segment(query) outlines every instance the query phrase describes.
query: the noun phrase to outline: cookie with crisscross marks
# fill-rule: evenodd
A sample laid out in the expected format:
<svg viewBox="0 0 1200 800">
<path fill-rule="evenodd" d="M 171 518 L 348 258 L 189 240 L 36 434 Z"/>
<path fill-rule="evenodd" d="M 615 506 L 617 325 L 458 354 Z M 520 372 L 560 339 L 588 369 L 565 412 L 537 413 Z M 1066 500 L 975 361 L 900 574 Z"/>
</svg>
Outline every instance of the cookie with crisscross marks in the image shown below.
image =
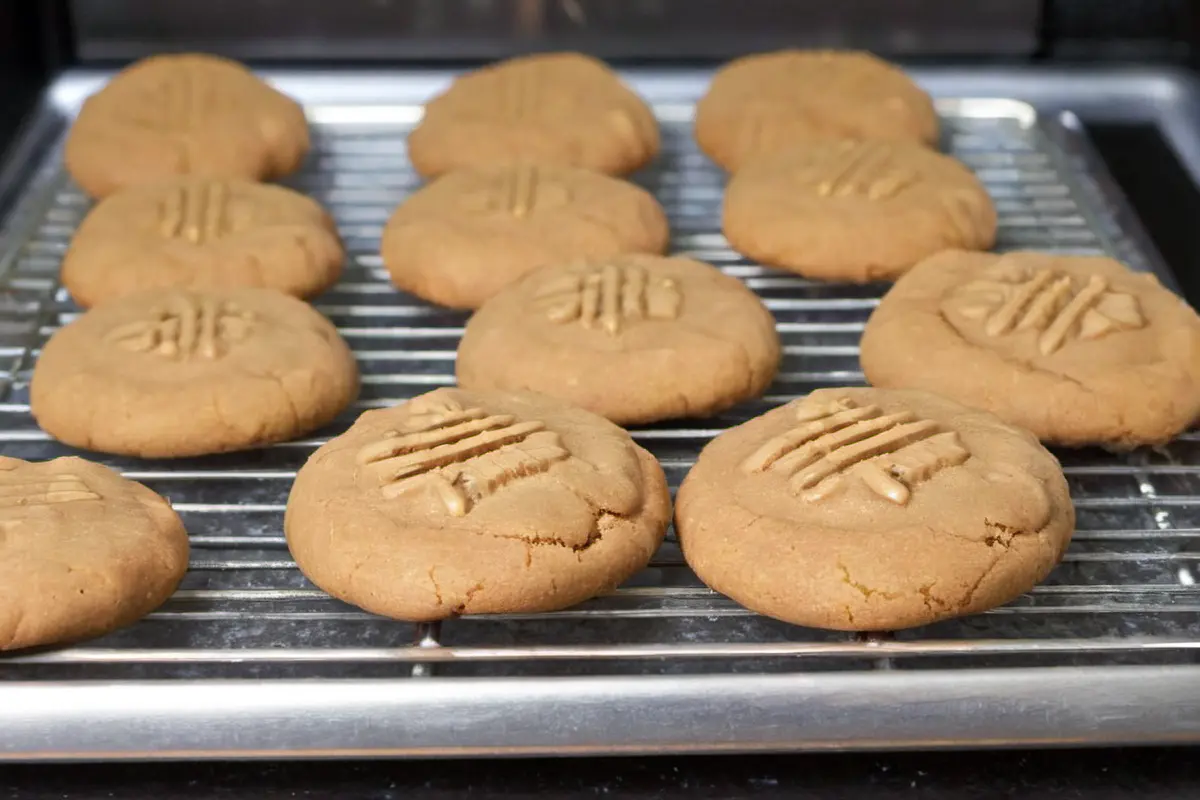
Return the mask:
<svg viewBox="0 0 1200 800">
<path fill-rule="evenodd" d="M 395 285 L 425 299 L 450 307 L 475 308 L 526 273 L 549 264 L 635 252 L 662 253 L 668 245 L 669 230 L 665 212 L 650 193 L 632 183 L 579 168 L 520 162 L 456 170 L 441 176 L 403 201 L 384 227 L 380 250 L 383 260 Z"/>
<path fill-rule="evenodd" d="M 727 186 L 723 210 L 723 233 L 736 250 L 762 263 L 820 279 L 860 282 L 895 278 L 924 258 L 946 248 L 986 249 L 994 243 L 998 218 L 987 191 L 971 170 L 953 158 L 910 143 L 840 139 L 802 143 L 755 160 L 736 173 Z"/>
<path fill-rule="evenodd" d="M 62 281 L 77 303 L 86 307 L 149 288 L 220 288 L 253 287 L 271 288 L 304 298 L 319 293 L 336 281 L 342 268 L 344 254 L 332 218 L 314 201 L 287 188 L 232 179 L 181 177 L 123 190 L 105 198 L 82 221 L 62 262 Z"/>
<path fill-rule="evenodd" d="M 64 153 L 68 172 L 83 189 L 96 198 L 125 187 L 182 175 L 263 180 L 288 174 L 298 167 L 310 147 L 307 125 L 302 107 L 262 81 L 239 63 L 214 56 L 200 54 L 156 55 L 127 67 L 85 101 L 67 139 Z"/>
<path fill-rule="evenodd" d="M 106 467 L 71 457 L 36 463 L 0 456 L 0 652 L 97 636 L 133 622 L 154 610 L 170 596 L 184 575 L 188 560 L 188 541 L 181 520 L 164 498 Z"/>
<path fill-rule="evenodd" d="M 460 167 L 505 163 L 517 160 L 581 167 L 608 174 L 627 174 L 653 160 L 659 149 L 659 129 L 650 108 L 600 60 L 579 53 L 556 53 L 516 57 L 461 76 L 443 93 L 426 104 L 423 119 L 408 139 L 409 156 L 417 172 L 429 178 Z"/>
<path fill-rule="evenodd" d="M 863 331 L 861 362 L 868 380 L 877 386 L 928 390 L 992 412 L 1014 424 L 1028 428 L 1045 441 L 1072 446 L 1097 444 L 1118 448 L 1166 442 L 1200 418 L 1200 316 L 1150 274 L 1135 273 L 1113 259 L 1025 252 L 996 255 L 952 251 L 927 259 L 902 278 L 882 300 Z"/>
<path fill-rule="evenodd" d="M 822 389 L 727 431 L 707 445 L 677 492 L 676 529 L 687 562 L 707 585 L 754 610 L 796 624 L 843 630 L 892 630 L 982 611 L 1012 600 L 1043 579 L 1062 556 L 1074 528 L 1074 512 L 1060 465 L 1030 434 L 985 413 L 924 392 L 848 389 Z"/>
<path fill-rule="evenodd" d="M 90 450 L 147 457 L 179 457 L 238 450 L 286 440 L 331 422 L 357 395 L 358 377 L 354 357 L 331 323 L 303 301 L 269 289 L 201 290 L 159 289 L 136 293 L 99 305 L 57 331 L 45 345 L 36 364 L 30 389 L 31 411 L 43 429 L 64 443 Z"/>
<path fill-rule="evenodd" d="M 621 424 L 638 424 L 677 417 L 708 416 L 760 395 L 775 377 L 781 355 L 774 317 L 741 281 L 709 265 L 682 257 L 626 255 L 605 259 L 561 264 L 534 271 L 495 295 L 469 320 L 456 356 L 456 376 L 464 388 L 540 391 L 581 406 Z"/>
<path fill-rule="evenodd" d="M 365 412 L 347 432 L 318 449 L 299 472 L 288 501 L 285 526 L 289 548 L 303 573 L 328 593 L 376 613 L 413 621 L 434 620 L 462 614 L 538 612 L 562 608 L 609 590 L 646 565 L 663 537 L 670 513 L 670 500 L 662 468 L 619 427 L 583 410 L 537 394 L 440 389 L 391 408 Z"/>
<path fill-rule="evenodd" d="M 718 71 L 706 95 L 697 104 L 695 134 L 701 149 L 726 170 L 735 171 L 754 159 L 809 139 L 838 138 L 900 141 L 933 146 L 938 139 L 938 120 L 931 98 L 898 69 L 866 53 L 854 52 L 788 50 L 749 56 L 735 60 Z"/>
</svg>

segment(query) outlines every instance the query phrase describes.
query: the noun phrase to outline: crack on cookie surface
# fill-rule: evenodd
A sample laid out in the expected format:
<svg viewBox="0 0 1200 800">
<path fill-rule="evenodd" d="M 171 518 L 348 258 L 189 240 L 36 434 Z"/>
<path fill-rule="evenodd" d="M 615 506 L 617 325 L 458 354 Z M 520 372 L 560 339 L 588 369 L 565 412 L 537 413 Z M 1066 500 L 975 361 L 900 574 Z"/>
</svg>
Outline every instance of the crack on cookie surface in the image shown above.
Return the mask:
<svg viewBox="0 0 1200 800">
<path fill-rule="evenodd" d="M 484 590 L 484 582 L 480 581 L 466 590 L 463 600 L 454 607 L 453 612 L 456 615 L 461 615 L 467 612 L 469 606 L 474 596 Z"/>
<path fill-rule="evenodd" d="M 515 534 L 499 534 L 482 531 L 473 532 L 479 535 L 502 540 L 520 541 L 530 547 L 552 546 L 565 548 L 577 553 L 587 550 L 602 539 L 597 520 L 596 530 L 592 531 L 584 542 L 580 544 L 573 545 L 560 538 L 543 536 L 528 537 Z"/>
<path fill-rule="evenodd" d="M 961 606 L 964 609 L 969 608 L 972 604 L 976 593 L 983 583 L 1000 564 L 1004 560 L 1002 552 L 986 567 L 975 582 L 966 590 Z"/>
<path fill-rule="evenodd" d="M 932 588 L 936 582 L 931 582 L 918 587 L 917 592 L 921 597 L 926 608 L 932 613 L 936 613 L 940 610 L 948 607 L 948 603 L 932 594 Z"/>
<path fill-rule="evenodd" d="M 850 574 L 848 567 L 839 559 L 836 565 L 842 576 L 842 582 L 862 594 L 865 599 L 869 599 L 877 595 L 886 600 L 895 600 L 902 597 L 902 593 L 895 593 L 871 587 L 853 580 Z"/>
<path fill-rule="evenodd" d="M 998 545 L 1008 551 L 1014 538 L 1018 536 L 1030 533 L 1022 529 L 996 522 L 985 518 L 984 523 L 985 527 L 994 532 L 983 539 L 983 543 L 990 547 Z"/>
<path fill-rule="evenodd" d="M 427 573 L 433 587 L 435 596 L 436 602 L 439 607 L 444 605 L 444 602 L 440 587 L 435 576 L 436 567 L 430 567 Z"/>
</svg>

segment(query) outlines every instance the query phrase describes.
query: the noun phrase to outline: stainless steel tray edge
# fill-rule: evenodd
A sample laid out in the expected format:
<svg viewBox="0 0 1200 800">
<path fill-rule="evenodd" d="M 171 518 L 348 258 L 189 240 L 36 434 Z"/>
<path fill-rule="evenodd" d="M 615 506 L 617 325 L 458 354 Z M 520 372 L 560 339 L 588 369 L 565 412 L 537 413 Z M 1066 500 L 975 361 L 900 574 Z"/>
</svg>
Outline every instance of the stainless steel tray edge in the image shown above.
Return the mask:
<svg viewBox="0 0 1200 800">
<path fill-rule="evenodd" d="M 800 675 L 562 678 L 534 680 L 438 679 L 399 681 L 291 681 L 223 681 L 0 685 L 0 760 L 49 760 L 215 758 L 286 758 L 455 755 L 608 754 L 739 751 L 862 750 L 1029 745 L 1162 744 L 1200 739 L 1200 669 L 1189 667 L 1024 669 Z"/>
</svg>

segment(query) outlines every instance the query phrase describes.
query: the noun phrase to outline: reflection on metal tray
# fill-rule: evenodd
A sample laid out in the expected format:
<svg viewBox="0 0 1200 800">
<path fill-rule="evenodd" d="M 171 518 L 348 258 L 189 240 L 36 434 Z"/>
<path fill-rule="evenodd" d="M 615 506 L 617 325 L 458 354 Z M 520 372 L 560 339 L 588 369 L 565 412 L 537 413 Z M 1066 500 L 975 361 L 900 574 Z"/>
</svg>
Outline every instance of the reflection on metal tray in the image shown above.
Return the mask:
<svg viewBox="0 0 1200 800">
<path fill-rule="evenodd" d="M 316 147 L 306 169 L 289 182 L 324 203 L 337 219 L 352 259 L 340 284 L 315 302 L 351 342 L 363 372 L 363 395 L 356 407 L 322 436 L 247 453 L 168 462 L 101 458 L 170 498 L 186 521 L 194 549 L 190 573 L 174 599 L 147 620 L 96 642 L 0 659 L 0 759 L 739 750 L 1200 739 L 1200 586 L 1200 435 L 1189 433 L 1167 447 L 1117 457 L 1093 450 L 1060 452 L 1078 509 L 1079 530 L 1064 562 L 1043 585 L 1006 607 L 978 616 L 891 635 L 854 636 L 792 627 L 753 614 L 704 588 L 684 564 L 672 534 L 649 568 L 615 592 L 559 613 L 467 618 L 416 626 L 383 620 L 334 601 L 304 581 L 287 554 L 280 525 L 293 473 L 314 448 L 364 408 L 389 405 L 453 380 L 453 358 L 465 315 L 436 308 L 392 290 L 377 256 L 378 237 L 389 212 L 418 183 L 405 158 L 405 133 L 419 116 L 419 101 L 446 77 L 425 75 L 372 83 L 373 99 L 345 76 L 322 83 L 282 75 L 283 87 L 309 103 Z M 675 422 L 632 432 L 662 461 L 674 487 L 713 434 L 816 387 L 861 384 L 856 342 L 882 289 L 813 282 L 750 264 L 729 250 L 718 228 L 723 176 L 697 152 L 690 136 L 691 107 L 704 81 L 677 74 L 636 80 L 663 122 L 665 151 L 658 164 L 637 178 L 661 199 L 673 224 L 674 247 L 744 279 L 776 315 L 786 356 L 768 396 L 713 419 Z M 1170 279 L 1090 160 L 1078 133 L 1039 119 L 1029 106 L 1010 100 L 941 99 L 946 148 L 979 172 L 1000 210 L 1000 248 L 1028 247 L 1079 253 L 1109 252 Z M 40 433 L 27 408 L 30 371 L 44 338 L 79 313 L 58 285 L 59 260 L 88 203 L 64 178 L 53 150 L 28 185 L 3 242 L 0 349 L 4 362 L 0 441 L 5 455 L 41 459 L 69 452 Z M 70 108 L 95 82 L 60 86 L 58 101 Z M 343 103 L 328 101 L 340 85 Z"/>
</svg>

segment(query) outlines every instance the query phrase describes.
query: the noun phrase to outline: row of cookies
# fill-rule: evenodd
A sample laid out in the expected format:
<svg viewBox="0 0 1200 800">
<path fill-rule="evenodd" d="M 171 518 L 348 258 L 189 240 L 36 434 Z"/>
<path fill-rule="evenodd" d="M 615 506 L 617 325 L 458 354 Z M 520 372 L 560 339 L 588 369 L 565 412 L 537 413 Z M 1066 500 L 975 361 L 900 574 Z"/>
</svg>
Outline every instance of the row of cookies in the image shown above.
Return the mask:
<svg viewBox="0 0 1200 800">
<path fill-rule="evenodd" d="M 78 304 L 92 309 L 54 334 L 39 353 L 30 390 L 32 411 L 41 426 L 61 441 L 84 449 L 153 457 L 219 452 L 292 437 L 330 421 L 357 393 L 357 369 L 350 351 L 327 320 L 293 296 L 315 295 L 337 279 L 344 255 L 331 219 L 316 203 L 287 189 L 255 183 L 293 170 L 309 149 L 303 110 L 236 64 L 209 57 L 150 58 L 122 72 L 87 101 L 66 143 L 66 166 L 79 184 L 101 200 L 80 226 L 62 265 L 62 280 Z M 101 465 L 72 457 L 36 463 L 0 458 L 0 650 L 88 638 L 137 620 L 171 596 L 188 569 L 189 547 L 184 525 L 165 498 Z"/>
<path fill-rule="evenodd" d="M 159 56 L 132 65 L 86 101 L 66 145 L 67 169 L 90 194 L 107 197 L 85 222 L 64 264 L 64 284 L 84 306 L 150 285 L 266 286 L 307 298 L 329 287 L 340 272 L 342 256 L 330 218 L 315 203 L 290 190 L 244 182 L 282 174 L 298 165 L 309 143 L 300 107 L 233 62 L 205 55 Z M 670 239 L 665 214 L 650 194 L 603 172 L 624 173 L 642 166 L 657 154 L 660 136 L 650 109 L 605 64 L 577 53 L 516 58 L 464 75 L 431 102 L 409 140 L 409 157 L 421 175 L 438 178 L 403 202 L 386 225 L 380 252 L 395 284 L 424 298 L 450 307 L 475 308 L 503 286 L 536 266 L 627 252 L 663 253 Z M 861 281 L 895 277 L 923 258 L 945 248 L 986 249 L 994 242 L 997 218 L 986 191 L 968 168 L 924 146 L 936 141 L 937 119 L 928 96 L 896 69 L 866 54 L 786 51 L 738 60 L 720 70 L 697 109 L 696 140 L 719 164 L 736 169 L 725 196 L 723 229 L 732 246 L 759 262 L 819 278 Z M 113 158 L 121 142 L 132 145 L 138 157 Z M 245 160 L 230 160 L 229 145 L 253 141 L 237 150 Z"/>
<path fill-rule="evenodd" d="M 429 102 L 407 145 L 416 171 L 436 180 L 406 200 L 388 222 L 381 246 L 383 260 L 398 287 L 443 305 L 472 309 L 529 268 L 576 258 L 602 258 L 621 252 L 663 253 L 669 238 L 665 215 L 649 193 L 603 173 L 623 174 L 644 166 L 659 152 L 660 136 L 650 108 L 603 63 L 578 53 L 519 57 L 466 74 Z M 241 181 L 277 177 L 298 166 L 310 142 L 300 107 L 239 65 L 212 56 L 188 55 L 149 58 L 123 71 L 85 104 L 67 142 L 66 164 L 73 177 L 95 197 L 166 180 L 169 185 L 130 193 L 103 203 L 82 228 L 77 253 L 64 263 L 64 284 L 87 305 L 139 285 L 260 285 L 307 297 L 330 286 L 342 263 L 328 216 L 310 201 L 281 187 L 252 188 Z M 740 59 L 721 69 L 697 107 L 696 138 L 704 151 L 734 174 L 726 193 L 723 229 L 732 246 L 755 260 L 812 277 L 856 281 L 893 277 L 942 248 L 985 249 L 994 241 L 997 217 L 986 192 L 968 168 L 928 147 L 937 141 L 937 119 L 931 99 L 897 69 L 864 53 L 785 51 Z M 145 234 L 173 223 L 162 196 L 164 190 L 193 196 L 177 204 L 182 238 L 209 240 L 219 235 L 252 233 L 235 253 L 210 251 L 205 265 L 187 248 L 164 248 L 165 269 L 138 259 Z M 206 185 L 169 184 L 187 174 L 222 179 L 208 201 Z M 113 270 L 133 252 L 133 266 Z M 215 211 L 231 201 L 228 220 Z M 139 154 L 116 158 L 118 146 Z"/>
<path fill-rule="evenodd" d="M 865 53 L 785 51 L 739 59 L 719 70 L 696 110 L 695 136 L 702 150 L 733 174 L 725 194 L 722 230 L 732 247 L 756 261 L 814 278 L 860 282 L 897 277 L 922 259 L 948 248 L 983 250 L 994 244 L 998 218 L 987 191 L 968 167 L 935 150 L 939 124 L 931 99 L 899 70 Z M 668 237 L 665 216 L 649 194 L 600 172 L 623 174 L 643 166 L 659 149 L 659 135 L 649 109 L 604 64 L 580 54 L 554 54 L 511 59 L 462 76 L 427 104 L 422 120 L 409 139 L 409 157 L 420 175 L 437 179 L 402 203 L 386 226 L 381 251 L 395 284 L 425 299 L 453 307 L 476 308 L 503 285 L 536 266 L 627 252 L 663 253 Z"/>
<path fill-rule="evenodd" d="M 925 393 L 866 389 L 823 389 L 725 432 L 706 447 L 680 488 L 673 518 L 688 563 L 707 584 L 750 608 L 795 623 L 842 630 L 890 630 L 975 612 L 1009 601 L 1042 579 L 1060 558 L 1075 524 L 1066 482 L 1056 459 L 1030 434 L 989 415 Z M 319 448 L 299 471 L 289 496 L 284 524 L 289 549 L 303 573 L 332 596 L 395 619 L 426 622 L 463 614 L 553 611 L 611 590 L 650 562 L 673 515 L 663 467 L 618 426 L 578 407 L 538 394 L 440 389 L 394 407 L 366 412 L 344 433 Z M 101 466 L 72 457 L 39 463 L 0 459 L 0 501 L 8 510 L 0 550 L 0 651 L 97 636 L 149 613 L 170 595 L 187 569 L 187 536 L 178 516 L 161 497 Z"/>
<path fill-rule="evenodd" d="M 88 193 L 100 198 L 79 226 L 62 261 L 61 282 L 86 313 L 56 332 L 42 349 L 32 374 L 31 409 L 40 426 L 60 441 L 85 449 L 146 457 L 179 457 L 242 449 L 288 439 L 327 424 L 358 395 L 357 363 L 332 324 L 300 299 L 323 292 L 339 278 L 346 257 L 331 216 L 313 200 L 287 188 L 258 182 L 288 174 L 301 164 L 311 144 L 303 108 L 236 63 L 204 54 L 145 58 L 122 71 L 85 101 L 66 141 L 65 160 L 69 173 Z"/>
<path fill-rule="evenodd" d="M 695 137 L 702 150 L 733 175 L 725 195 L 723 230 L 732 247 L 754 260 L 814 278 L 860 282 L 897 277 L 920 260 L 947 248 L 983 250 L 994 244 L 998 219 L 986 190 L 968 167 L 937 151 L 938 121 L 931 98 L 896 68 L 865 53 L 790 50 L 739 59 L 720 69 L 696 110 Z M 409 235 L 384 236 L 383 256 L 398 285 L 432 301 L 459 307 L 477 307 L 478 296 L 444 284 L 478 277 L 478 270 L 461 267 L 451 255 L 464 251 L 471 266 L 478 257 L 451 235 L 452 243 L 435 245 L 413 231 L 432 214 L 445 224 L 451 218 L 475 234 L 478 207 L 543 221 L 536 233 L 543 233 L 553 210 L 611 218 L 598 208 L 570 207 L 569 192 L 550 187 L 538 198 L 535 175 L 523 181 L 505 177 L 507 190 L 463 201 L 472 170 L 523 161 L 546 168 L 563 165 L 622 175 L 645 164 L 660 146 L 651 111 L 604 64 L 576 53 L 514 58 L 461 77 L 426 106 L 423 119 L 409 139 L 409 157 L 419 173 L 427 177 L 460 173 L 444 187 L 437 181 L 400 207 L 391 225 Z M 527 246 L 511 246 L 512 258 L 527 265 L 565 259 L 567 252 L 541 253 Z M 577 258 L 600 257 L 576 223 L 566 227 Z M 633 223 L 611 223 L 631 251 L 650 242 L 632 237 Z M 515 275 L 508 255 L 485 283 Z M 660 221 L 641 210 L 649 230 L 664 230 Z"/>
</svg>

